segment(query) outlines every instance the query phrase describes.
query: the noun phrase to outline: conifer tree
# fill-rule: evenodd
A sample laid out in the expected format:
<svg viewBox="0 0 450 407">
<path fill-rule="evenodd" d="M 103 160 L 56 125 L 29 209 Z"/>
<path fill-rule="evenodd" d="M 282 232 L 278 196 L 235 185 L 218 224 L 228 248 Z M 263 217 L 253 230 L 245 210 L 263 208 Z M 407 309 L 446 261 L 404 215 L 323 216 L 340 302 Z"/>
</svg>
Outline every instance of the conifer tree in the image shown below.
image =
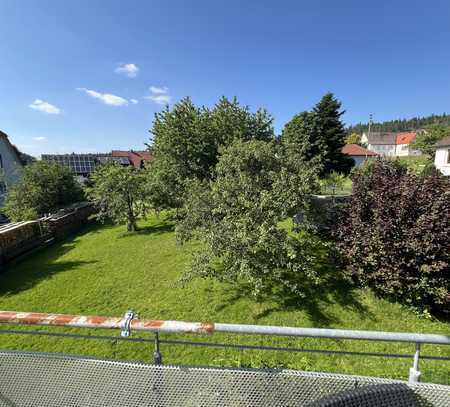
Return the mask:
<svg viewBox="0 0 450 407">
<path fill-rule="evenodd" d="M 303 112 L 297 115 L 287 124 L 283 130 L 281 139 L 283 144 L 294 145 L 297 149 L 301 157 L 306 161 L 310 161 L 319 162 L 321 167 L 320 175 L 325 176 L 333 171 L 347 173 L 353 165 L 353 161 L 341 151 L 345 143 L 346 133 L 340 116 L 345 112 L 340 110 L 341 104 L 332 93 L 327 93 L 316 105 L 311 112 Z"/>
</svg>

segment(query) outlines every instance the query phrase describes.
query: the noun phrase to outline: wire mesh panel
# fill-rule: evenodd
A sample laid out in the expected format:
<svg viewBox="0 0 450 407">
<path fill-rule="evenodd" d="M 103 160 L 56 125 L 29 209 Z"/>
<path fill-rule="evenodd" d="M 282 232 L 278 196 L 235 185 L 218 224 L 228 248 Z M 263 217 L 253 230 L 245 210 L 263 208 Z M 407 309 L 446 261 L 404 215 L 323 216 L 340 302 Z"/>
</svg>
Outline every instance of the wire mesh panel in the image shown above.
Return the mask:
<svg viewBox="0 0 450 407">
<path fill-rule="evenodd" d="M 353 388 L 381 383 L 392 383 L 396 381 L 364 377 L 342 375 L 300 372 L 289 370 L 261 370 L 159 366 L 122 362 L 109 361 L 60 355 L 9 351 L 0 351 L 0 406 L 145 406 L 303 406 L 326 395 Z M 450 386 L 418 384 L 409 386 L 423 406 L 450 406 Z"/>
</svg>

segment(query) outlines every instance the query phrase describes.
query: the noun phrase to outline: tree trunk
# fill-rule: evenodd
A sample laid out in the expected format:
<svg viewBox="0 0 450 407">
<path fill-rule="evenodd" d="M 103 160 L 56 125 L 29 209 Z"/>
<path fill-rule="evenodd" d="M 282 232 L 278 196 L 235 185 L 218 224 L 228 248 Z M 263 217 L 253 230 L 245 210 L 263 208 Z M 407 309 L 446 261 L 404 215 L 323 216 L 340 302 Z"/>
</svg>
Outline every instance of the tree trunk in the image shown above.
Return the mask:
<svg viewBox="0 0 450 407">
<path fill-rule="evenodd" d="M 136 221 L 134 218 L 129 218 L 127 224 L 127 231 L 131 232 L 135 232 L 137 230 L 137 226 Z"/>
<path fill-rule="evenodd" d="M 129 190 L 127 194 L 128 212 L 127 227 L 127 231 L 131 232 L 135 232 L 137 229 L 136 218 L 133 209 L 133 199 L 130 193 L 130 191 Z"/>
</svg>

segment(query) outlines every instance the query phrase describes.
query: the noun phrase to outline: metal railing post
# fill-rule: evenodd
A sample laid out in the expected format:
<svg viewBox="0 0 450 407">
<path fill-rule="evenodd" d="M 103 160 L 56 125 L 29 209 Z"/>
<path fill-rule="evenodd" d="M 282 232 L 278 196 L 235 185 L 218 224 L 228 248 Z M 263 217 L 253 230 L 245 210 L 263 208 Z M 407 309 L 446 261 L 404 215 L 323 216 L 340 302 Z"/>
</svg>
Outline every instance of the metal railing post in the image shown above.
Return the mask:
<svg viewBox="0 0 450 407">
<path fill-rule="evenodd" d="M 409 383 L 417 383 L 420 381 L 420 377 L 421 373 L 419 369 L 420 348 L 420 343 L 415 343 L 416 347 L 413 360 L 413 367 L 409 369 Z"/>
<path fill-rule="evenodd" d="M 130 310 L 125 313 L 123 320 L 120 325 L 121 331 L 121 336 L 124 337 L 129 337 L 131 334 L 131 321 L 135 318 L 137 318 L 137 314 L 135 314 L 135 312 L 131 310 Z"/>
<path fill-rule="evenodd" d="M 154 344 L 155 348 L 153 356 L 154 358 L 154 364 L 157 365 L 162 365 L 162 355 L 160 351 L 160 347 L 159 334 L 158 332 L 155 333 L 155 337 Z"/>
</svg>

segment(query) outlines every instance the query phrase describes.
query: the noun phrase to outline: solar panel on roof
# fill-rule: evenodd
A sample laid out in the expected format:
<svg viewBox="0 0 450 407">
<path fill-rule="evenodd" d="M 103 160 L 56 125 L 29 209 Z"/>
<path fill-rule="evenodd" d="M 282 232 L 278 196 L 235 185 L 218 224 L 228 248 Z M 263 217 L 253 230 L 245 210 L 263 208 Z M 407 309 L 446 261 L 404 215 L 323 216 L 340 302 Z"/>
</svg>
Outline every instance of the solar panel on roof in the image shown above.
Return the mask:
<svg viewBox="0 0 450 407">
<path fill-rule="evenodd" d="M 42 160 L 56 162 L 62 165 L 68 166 L 74 174 L 89 174 L 93 172 L 96 168 L 99 163 L 103 162 L 111 156 L 107 154 L 66 154 L 64 155 L 42 155 Z"/>
</svg>

